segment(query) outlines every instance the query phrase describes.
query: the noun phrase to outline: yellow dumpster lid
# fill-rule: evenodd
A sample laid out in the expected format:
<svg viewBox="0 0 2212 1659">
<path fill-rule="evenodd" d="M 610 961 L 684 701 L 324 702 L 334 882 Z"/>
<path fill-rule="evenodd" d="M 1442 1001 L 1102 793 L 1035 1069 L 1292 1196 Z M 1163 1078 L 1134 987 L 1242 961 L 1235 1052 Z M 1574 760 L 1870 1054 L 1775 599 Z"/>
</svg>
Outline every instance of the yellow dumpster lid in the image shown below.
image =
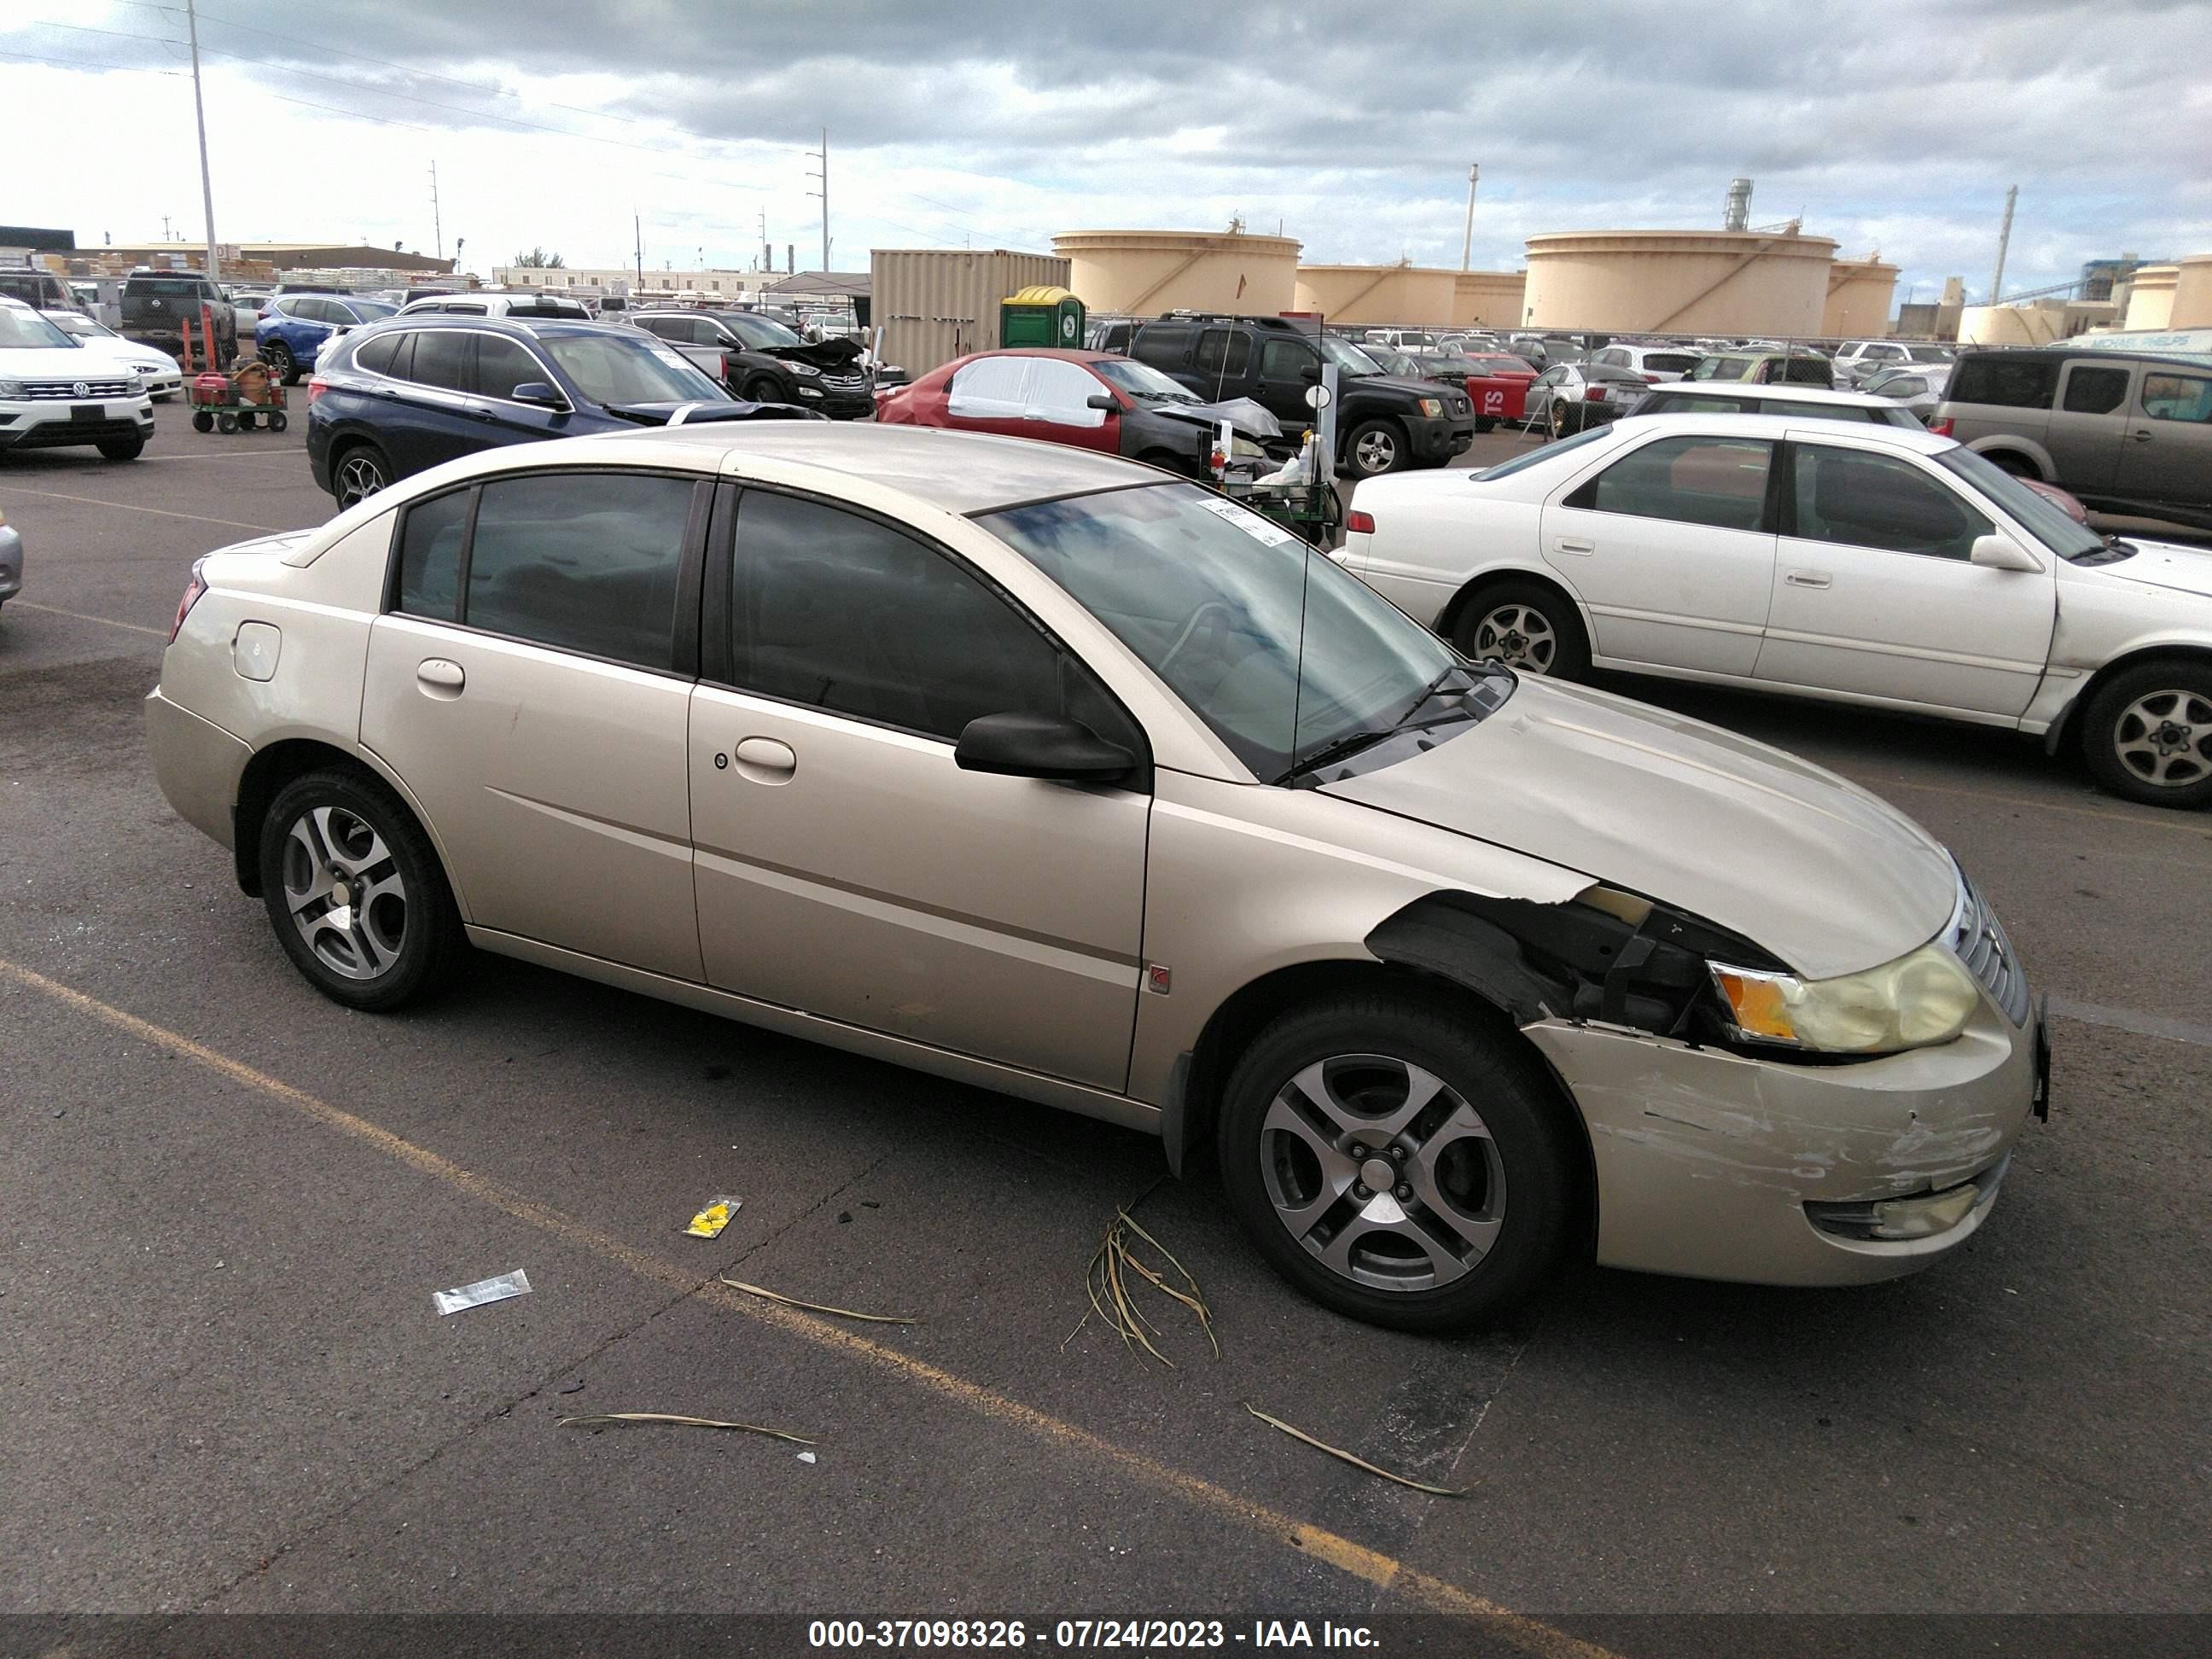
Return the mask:
<svg viewBox="0 0 2212 1659">
<path fill-rule="evenodd" d="M 1045 284 L 1027 287 L 1002 301 L 1002 305 L 1053 305 L 1075 297 L 1069 289 L 1058 286 Z"/>
</svg>

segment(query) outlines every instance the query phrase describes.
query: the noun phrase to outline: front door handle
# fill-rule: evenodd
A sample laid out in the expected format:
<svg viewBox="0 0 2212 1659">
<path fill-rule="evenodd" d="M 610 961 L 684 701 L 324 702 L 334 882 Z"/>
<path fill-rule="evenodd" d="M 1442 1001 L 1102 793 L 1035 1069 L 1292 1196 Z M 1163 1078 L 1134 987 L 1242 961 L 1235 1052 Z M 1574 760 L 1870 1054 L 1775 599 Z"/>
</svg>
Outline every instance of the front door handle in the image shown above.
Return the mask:
<svg viewBox="0 0 2212 1659">
<path fill-rule="evenodd" d="M 1589 554 L 1595 550 L 1595 542 L 1589 539 L 1575 538 L 1561 538 L 1555 544 L 1557 550 L 1563 553 Z"/>
<path fill-rule="evenodd" d="M 1784 580 L 1789 584 L 1808 588 L 1826 589 L 1832 585 L 1832 576 L 1829 573 L 1807 570 L 1792 570 L 1785 574 Z"/>
<path fill-rule="evenodd" d="M 737 771 L 755 782 L 775 784 L 788 782 L 795 772 L 796 755 L 791 746 L 775 739 L 756 736 L 744 738 L 735 746 L 734 756 Z"/>
<path fill-rule="evenodd" d="M 2139 443 L 2152 441 L 2154 434 L 2147 429 L 2138 429 L 2130 434 L 2133 441 Z"/>
<path fill-rule="evenodd" d="M 465 686 L 465 676 L 461 665 L 449 659 L 434 658 L 420 661 L 416 672 L 417 686 L 427 695 L 444 700 L 458 698 Z"/>
</svg>

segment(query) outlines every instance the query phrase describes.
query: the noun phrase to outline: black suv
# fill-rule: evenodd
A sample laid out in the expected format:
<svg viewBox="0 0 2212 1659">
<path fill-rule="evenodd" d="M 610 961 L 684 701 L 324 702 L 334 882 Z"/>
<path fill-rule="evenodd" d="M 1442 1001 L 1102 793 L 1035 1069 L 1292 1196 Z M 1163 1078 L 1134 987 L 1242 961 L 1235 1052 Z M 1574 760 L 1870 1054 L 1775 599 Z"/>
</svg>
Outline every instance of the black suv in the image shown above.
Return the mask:
<svg viewBox="0 0 2212 1659">
<path fill-rule="evenodd" d="M 735 396 L 749 402 L 793 404 L 837 419 L 863 418 L 873 415 L 873 386 L 858 341 L 841 337 L 810 343 L 774 318 L 741 311 L 696 310 L 653 310 L 632 313 L 629 321 L 673 347 L 707 373 L 722 380 Z"/>
<path fill-rule="evenodd" d="M 1280 317 L 1176 316 L 1144 325 L 1135 334 L 1128 355 L 1166 374 L 1210 402 L 1249 397 L 1294 432 L 1315 422 L 1306 392 L 1321 381 L 1324 359 L 1339 366 L 1336 416 L 1339 469 L 1358 477 L 1376 476 L 1411 465 L 1441 466 L 1471 447 L 1475 428 L 1474 410 L 1465 391 L 1416 378 L 1393 377 L 1358 346 Z"/>
<path fill-rule="evenodd" d="M 183 354 L 183 321 L 190 319 L 198 343 L 203 322 L 203 306 L 213 316 L 216 367 L 227 367 L 236 358 L 236 319 L 233 308 L 213 283 L 197 272 L 162 272 L 140 269 L 128 276 L 121 291 L 119 333 L 125 338 L 180 358 Z M 196 354 L 196 360 L 204 368 L 204 347 Z"/>
</svg>

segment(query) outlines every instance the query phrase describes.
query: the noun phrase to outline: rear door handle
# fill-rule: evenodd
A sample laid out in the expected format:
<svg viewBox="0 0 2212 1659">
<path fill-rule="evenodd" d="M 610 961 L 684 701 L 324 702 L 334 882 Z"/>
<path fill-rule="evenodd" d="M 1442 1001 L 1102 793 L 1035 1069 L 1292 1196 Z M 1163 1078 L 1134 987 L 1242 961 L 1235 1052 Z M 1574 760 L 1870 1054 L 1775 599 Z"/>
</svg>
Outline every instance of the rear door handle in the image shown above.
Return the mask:
<svg viewBox="0 0 2212 1659">
<path fill-rule="evenodd" d="M 1577 538 L 1561 538 L 1555 544 L 1556 550 L 1561 553 L 1588 554 L 1594 553 L 1595 547 L 1594 540 Z"/>
<path fill-rule="evenodd" d="M 738 773 L 757 782 L 781 783 L 788 781 L 795 772 L 796 755 L 791 746 L 775 739 L 756 736 L 743 739 L 735 746 L 734 757 Z"/>
<path fill-rule="evenodd" d="M 2152 432 L 2147 429 L 2138 429 L 2130 434 L 2133 441 L 2139 443 L 2151 441 L 2154 435 Z"/>
<path fill-rule="evenodd" d="M 430 696 L 447 700 L 459 697 L 464 687 L 465 678 L 462 665 L 448 659 L 434 658 L 420 661 L 416 672 L 417 686 Z"/>
<path fill-rule="evenodd" d="M 1832 580 L 1830 573 L 1805 570 L 1793 570 L 1784 574 L 1784 580 L 1789 584 L 1808 588 L 1824 589 L 1830 587 Z"/>
</svg>

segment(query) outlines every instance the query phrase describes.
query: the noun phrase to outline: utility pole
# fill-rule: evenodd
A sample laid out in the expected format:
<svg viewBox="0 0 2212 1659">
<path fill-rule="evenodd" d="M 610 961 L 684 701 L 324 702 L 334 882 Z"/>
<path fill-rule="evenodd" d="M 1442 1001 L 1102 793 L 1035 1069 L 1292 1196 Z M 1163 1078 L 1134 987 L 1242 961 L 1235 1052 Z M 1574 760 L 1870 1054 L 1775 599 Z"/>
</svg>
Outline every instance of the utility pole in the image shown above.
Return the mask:
<svg viewBox="0 0 2212 1659">
<path fill-rule="evenodd" d="M 1471 269 L 1471 247 L 1473 219 L 1480 169 L 1478 164 L 1470 164 L 1468 178 L 1468 191 L 1465 234 L 1463 240 L 1462 263 L 1462 271 Z"/>
<path fill-rule="evenodd" d="M 822 202 L 822 270 L 825 274 L 830 268 L 829 196 L 828 188 L 827 135 L 825 127 L 821 130 L 822 142 L 820 150 L 805 153 L 821 162 L 819 170 L 809 170 L 808 176 L 816 178 L 822 183 L 819 191 L 810 191 L 807 194 L 819 197 Z"/>
<path fill-rule="evenodd" d="M 196 0 L 187 0 L 186 5 L 200 165 L 202 174 L 206 245 L 207 278 L 211 283 L 219 281 L 219 263 L 216 252 L 216 236 L 213 212 L 196 21 Z"/>
<path fill-rule="evenodd" d="M 429 167 L 429 173 L 434 214 L 434 232 L 437 258 L 442 260 L 442 228 L 437 183 L 436 162 L 433 159 Z"/>
<path fill-rule="evenodd" d="M 2014 184 L 2008 191 L 1989 302 L 1992 307 L 1999 303 L 2002 282 L 2019 187 Z"/>
<path fill-rule="evenodd" d="M 634 253 L 638 286 L 642 289 L 641 218 L 634 210 L 634 235 L 635 239 Z"/>
</svg>

